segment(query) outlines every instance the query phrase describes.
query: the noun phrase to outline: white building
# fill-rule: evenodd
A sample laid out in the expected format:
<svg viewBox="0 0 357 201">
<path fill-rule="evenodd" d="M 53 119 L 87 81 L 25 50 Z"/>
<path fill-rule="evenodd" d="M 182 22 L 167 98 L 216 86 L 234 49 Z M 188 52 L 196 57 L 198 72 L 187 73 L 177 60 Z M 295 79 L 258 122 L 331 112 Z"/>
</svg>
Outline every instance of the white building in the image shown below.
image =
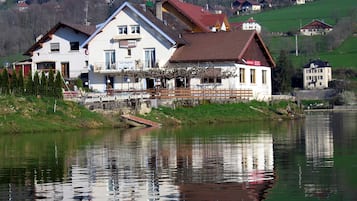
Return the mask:
<svg viewBox="0 0 357 201">
<path fill-rule="evenodd" d="M 255 30 L 259 33 L 261 33 L 261 27 L 253 18 L 252 16 L 251 18 L 250 18 L 242 24 L 242 30 Z"/>
<path fill-rule="evenodd" d="M 88 72 L 87 63 L 88 57 L 84 49 L 79 46 L 95 31 L 95 27 L 69 24 L 61 22 L 57 24 L 48 32 L 43 36 L 38 38 L 35 44 L 26 51 L 25 54 L 31 56 L 32 62 L 32 73 L 45 71 L 46 72 L 52 70 L 61 72 L 63 78 L 76 78 L 82 74 Z"/>
<path fill-rule="evenodd" d="M 310 62 L 304 66 L 303 76 L 304 84 L 304 89 L 321 89 L 328 88 L 328 84 L 332 79 L 332 70 L 330 65 L 328 62 L 320 60 L 315 60 Z"/>
<path fill-rule="evenodd" d="M 172 31 L 150 13 L 146 12 L 143 8 L 133 5 L 126 1 L 99 27 L 95 33 L 86 40 L 82 47 L 86 47 L 89 52 L 89 64 L 90 68 L 89 77 L 89 87 L 96 91 L 103 92 L 108 89 L 121 90 L 127 90 L 138 89 L 143 90 L 154 87 L 156 80 L 152 77 L 134 76 L 137 72 L 142 74 L 146 71 L 163 69 L 166 64 L 178 45 L 179 35 L 172 34 Z"/>
</svg>

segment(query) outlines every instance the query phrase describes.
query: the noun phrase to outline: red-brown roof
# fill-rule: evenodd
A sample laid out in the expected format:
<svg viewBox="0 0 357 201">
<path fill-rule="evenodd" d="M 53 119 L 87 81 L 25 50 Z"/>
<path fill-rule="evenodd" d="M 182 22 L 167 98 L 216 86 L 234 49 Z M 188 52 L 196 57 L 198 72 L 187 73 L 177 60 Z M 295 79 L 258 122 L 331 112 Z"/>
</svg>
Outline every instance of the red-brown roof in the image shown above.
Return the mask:
<svg viewBox="0 0 357 201">
<path fill-rule="evenodd" d="M 222 24 L 226 16 L 223 14 L 215 14 L 211 13 L 202 7 L 200 6 L 195 5 L 178 0 L 166 0 L 165 3 L 167 3 L 174 7 L 175 9 L 193 23 L 197 26 L 201 28 L 203 32 L 210 32 L 210 28 L 214 26 L 218 23 Z"/>
<path fill-rule="evenodd" d="M 245 60 L 264 60 L 262 64 L 273 67 L 276 66 L 268 50 L 260 37 L 256 31 L 234 31 L 230 32 L 192 33 L 183 34 L 182 37 L 188 43 L 177 49 L 169 61 L 173 63 L 198 62 L 232 61 L 239 63 L 244 63 Z M 253 58 L 258 57 L 260 58 Z"/>
<path fill-rule="evenodd" d="M 312 22 L 302 27 L 301 29 L 324 29 L 333 28 L 332 26 L 322 21 L 318 20 L 313 20 Z"/>
</svg>

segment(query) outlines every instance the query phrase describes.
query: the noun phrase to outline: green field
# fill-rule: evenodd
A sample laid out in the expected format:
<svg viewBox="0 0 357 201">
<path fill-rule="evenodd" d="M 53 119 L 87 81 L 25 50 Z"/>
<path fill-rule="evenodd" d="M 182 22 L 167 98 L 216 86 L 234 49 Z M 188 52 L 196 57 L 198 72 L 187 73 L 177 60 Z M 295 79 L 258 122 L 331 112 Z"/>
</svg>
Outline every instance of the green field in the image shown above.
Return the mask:
<svg viewBox="0 0 357 201">
<path fill-rule="evenodd" d="M 337 19 L 341 17 L 347 16 L 355 9 L 357 9 L 357 5 L 356 0 L 345 0 L 341 1 L 329 0 L 316 0 L 316 1 L 302 5 L 296 6 L 292 6 L 287 8 L 272 10 L 267 11 L 256 14 L 232 17 L 230 20 L 232 22 L 239 22 L 247 20 L 248 18 L 252 17 L 267 30 L 273 32 L 285 32 L 294 30 L 298 30 L 301 25 L 304 25 L 310 22 L 314 19 L 318 19 L 323 20 L 327 23 L 334 25 Z"/>
<path fill-rule="evenodd" d="M 231 18 L 230 21 L 233 22 L 246 21 L 249 17 L 253 17 L 266 30 L 270 32 L 280 32 L 297 31 L 299 27 L 308 23 L 315 19 L 323 20 L 334 26 L 339 18 L 351 16 L 353 12 L 355 17 L 357 17 L 357 5 L 356 0 L 345 0 L 337 2 L 333 0 L 318 0 L 304 5 L 294 6 L 278 9 L 271 10 L 255 14 L 242 16 L 236 16 Z M 281 50 L 284 50 L 290 52 L 290 57 L 295 67 L 300 68 L 310 60 L 319 58 L 327 61 L 335 68 L 352 68 L 357 69 L 357 36 L 351 36 L 342 43 L 340 47 L 332 51 L 328 51 L 323 49 L 313 51 L 309 53 L 306 53 L 309 48 L 316 48 L 311 45 L 325 39 L 320 36 L 310 37 L 302 36 L 298 37 L 299 50 L 305 50 L 295 57 L 295 37 L 277 37 L 263 38 L 275 60 L 277 59 Z"/>
</svg>

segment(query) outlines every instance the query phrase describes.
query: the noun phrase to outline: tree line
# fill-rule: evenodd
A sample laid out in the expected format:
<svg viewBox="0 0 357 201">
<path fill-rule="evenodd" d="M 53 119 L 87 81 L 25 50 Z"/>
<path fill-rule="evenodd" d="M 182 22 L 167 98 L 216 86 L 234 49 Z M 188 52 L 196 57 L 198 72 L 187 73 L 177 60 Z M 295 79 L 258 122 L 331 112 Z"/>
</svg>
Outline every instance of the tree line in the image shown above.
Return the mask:
<svg viewBox="0 0 357 201">
<path fill-rule="evenodd" d="M 62 99 L 63 97 L 62 89 L 63 85 L 63 80 L 60 72 L 58 70 L 56 74 L 52 70 L 46 75 L 44 71 L 40 74 L 36 71 L 33 77 L 30 75 L 24 79 L 22 71 L 15 72 L 15 70 L 10 72 L 5 67 L 0 74 L 0 95 L 30 96 L 52 97 Z"/>
</svg>

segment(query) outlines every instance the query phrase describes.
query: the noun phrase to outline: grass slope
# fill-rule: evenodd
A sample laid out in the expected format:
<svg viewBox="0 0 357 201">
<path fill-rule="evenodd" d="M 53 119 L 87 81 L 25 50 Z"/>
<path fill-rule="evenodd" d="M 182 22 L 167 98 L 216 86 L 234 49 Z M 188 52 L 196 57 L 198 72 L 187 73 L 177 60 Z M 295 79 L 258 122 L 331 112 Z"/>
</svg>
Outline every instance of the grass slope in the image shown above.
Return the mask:
<svg viewBox="0 0 357 201">
<path fill-rule="evenodd" d="M 55 131 L 73 130 L 87 128 L 93 128 L 110 127 L 109 122 L 104 119 L 101 115 L 94 113 L 79 105 L 77 103 L 49 98 L 24 97 L 0 96 L 0 133 L 15 133 L 32 132 Z"/>
<path fill-rule="evenodd" d="M 300 110 L 292 104 L 285 101 L 280 102 L 269 105 L 264 102 L 251 101 L 246 103 L 220 104 L 203 104 L 198 106 L 192 107 L 181 107 L 174 109 L 165 107 L 161 107 L 158 109 L 152 110 L 152 112 L 143 117 L 151 120 L 159 122 L 165 125 L 176 124 L 194 124 L 209 123 L 232 122 L 263 120 L 278 119 L 285 118 L 289 118 L 286 112 L 286 108 L 288 104 L 296 111 Z"/>
</svg>

